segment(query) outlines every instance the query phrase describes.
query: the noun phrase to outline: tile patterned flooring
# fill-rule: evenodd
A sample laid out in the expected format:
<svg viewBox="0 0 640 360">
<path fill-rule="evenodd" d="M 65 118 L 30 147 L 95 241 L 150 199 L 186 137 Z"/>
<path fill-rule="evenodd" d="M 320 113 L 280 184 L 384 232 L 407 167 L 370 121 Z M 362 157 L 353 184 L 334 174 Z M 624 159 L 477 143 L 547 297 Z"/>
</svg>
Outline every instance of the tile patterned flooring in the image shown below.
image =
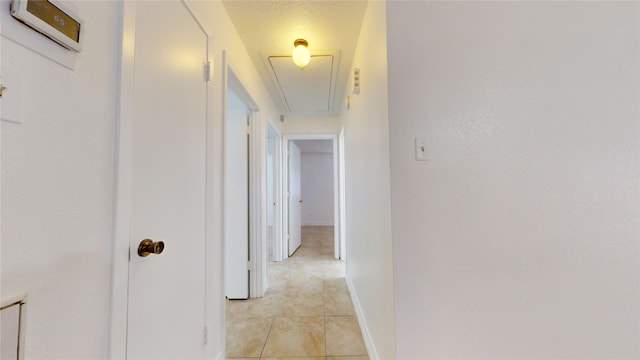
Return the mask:
<svg viewBox="0 0 640 360">
<path fill-rule="evenodd" d="M 317 226 L 309 226 L 302 229 L 302 245 L 291 258 L 282 262 L 269 264 L 269 288 L 264 298 L 244 300 L 227 300 L 226 309 L 226 359 L 295 359 L 314 360 L 319 359 L 368 360 L 367 352 L 365 347 L 344 276 L 345 270 L 344 262 L 333 259 L 333 227 Z"/>
</svg>

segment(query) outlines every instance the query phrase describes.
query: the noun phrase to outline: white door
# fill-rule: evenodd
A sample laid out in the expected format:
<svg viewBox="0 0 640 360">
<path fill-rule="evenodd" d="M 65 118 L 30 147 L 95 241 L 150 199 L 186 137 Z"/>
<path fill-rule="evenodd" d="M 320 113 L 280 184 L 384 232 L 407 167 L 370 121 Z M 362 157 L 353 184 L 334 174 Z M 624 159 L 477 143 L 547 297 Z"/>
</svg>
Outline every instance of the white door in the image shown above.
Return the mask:
<svg viewBox="0 0 640 360">
<path fill-rule="evenodd" d="M 249 244 L 249 185 L 248 158 L 249 154 L 248 147 L 248 109 L 235 93 L 228 87 L 227 94 L 225 131 L 225 236 L 226 241 L 225 252 L 225 276 L 226 296 L 230 299 L 247 299 L 249 295 L 249 271 L 248 266 Z"/>
<path fill-rule="evenodd" d="M 129 287 L 127 346 L 127 359 L 191 359 L 204 357 L 205 265 L 205 178 L 206 124 L 206 84 L 203 73 L 203 66 L 207 59 L 207 38 L 184 4 L 178 1 L 138 1 L 136 5 L 135 69 L 134 78 L 134 118 L 132 128 L 132 198 L 131 203 Z M 160 255 L 139 256 L 137 250 L 142 239 L 165 242 L 164 250 Z"/>
<path fill-rule="evenodd" d="M 267 137 L 267 148 L 266 185 L 267 217 L 266 216 L 267 228 L 267 234 L 266 232 L 268 254 L 267 259 L 270 261 L 279 261 L 275 238 L 275 209 L 276 205 L 275 198 L 276 191 L 275 182 L 275 151 L 276 135 L 269 126 Z"/>
<path fill-rule="evenodd" d="M 289 179 L 288 183 L 289 189 L 289 242 L 288 251 L 290 256 L 296 251 L 301 244 L 301 208 L 303 201 L 301 198 L 301 182 L 300 178 L 301 170 L 301 156 L 299 147 L 293 142 L 289 140 Z"/>
</svg>

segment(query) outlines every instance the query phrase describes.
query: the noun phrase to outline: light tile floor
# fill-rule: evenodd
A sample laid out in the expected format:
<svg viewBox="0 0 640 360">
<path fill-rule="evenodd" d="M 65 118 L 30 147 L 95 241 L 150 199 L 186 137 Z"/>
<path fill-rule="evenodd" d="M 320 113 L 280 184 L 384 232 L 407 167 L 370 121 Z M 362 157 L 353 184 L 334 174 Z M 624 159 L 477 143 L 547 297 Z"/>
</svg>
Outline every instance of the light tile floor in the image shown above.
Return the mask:
<svg viewBox="0 0 640 360">
<path fill-rule="evenodd" d="M 333 227 L 302 227 L 302 245 L 291 258 L 279 263 L 269 263 L 269 288 L 264 298 L 244 300 L 227 300 L 226 309 L 226 358 L 231 359 L 296 359 L 313 360 L 318 359 L 369 360 L 348 289 L 344 278 L 345 270 L 344 262 L 333 259 Z"/>
</svg>

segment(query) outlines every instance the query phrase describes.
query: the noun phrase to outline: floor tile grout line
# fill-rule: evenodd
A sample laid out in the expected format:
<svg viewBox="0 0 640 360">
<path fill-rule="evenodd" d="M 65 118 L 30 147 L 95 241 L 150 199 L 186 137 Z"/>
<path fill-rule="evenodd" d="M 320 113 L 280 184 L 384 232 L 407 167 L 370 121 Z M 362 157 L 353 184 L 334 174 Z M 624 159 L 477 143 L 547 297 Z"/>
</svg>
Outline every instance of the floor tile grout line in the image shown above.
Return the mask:
<svg viewBox="0 0 640 360">
<path fill-rule="evenodd" d="M 328 349 L 327 324 L 331 318 L 355 316 L 353 313 L 328 312 L 328 299 L 330 295 L 334 297 L 341 293 L 342 286 L 336 287 L 332 279 L 344 281 L 344 265 L 339 266 L 325 248 L 333 243 L 322 240 L 322 236 L 329 236 L 330 230 L 324 234 L 315 233 L 303 240 L 303 246 L 297 254 L 299 261 L 290 261 L 286 260 L 277 264 L 282 264 L 282 272 L 274 279 L 274 283 L 284 277 L 285 283 L 278 287 L 274 313 L 259 356 L 264 357 L 267 344 L 274 331 L 276 317 L 293 317 L 297 318 L 316 317 L 318 315 L 294 316 L 280 316 L 286 298 L 291 297 L 284 294 L 288 293 L 295 297 L 298 292 L 292 292 L 293 288 L 291 282 L 297 280 L 303 283 L 316 279 L 320 281 L 322 291 L 317 293 L 313 290 L 309 295 L 313 297 L 322 296 L 321 301 L 323 309 L 321 318 L 323 322 L 324 332 L 324 356 L 317 357 L 326 359 L 330 356 Z M 367 357 L 367 355 L 354 355 L 353 356 Z M 295 357 L 313 357 L 303 355 Z M 320 242 L 320 246 L 312 242 Z M 337 297 L 333 302 L 340 301 Z M 298 277 L 293 275 L 303 275 Z M 283 356 L 274 356 L 278 358 Z M 310 295 L 314 293 L 318 295 Z"/>
<path fill-rule="evenodd" d="M 324 318 L 323 316 L 324 334 L 324 345 L 325 349 L 324 353 L 325 355 L 325 359 L 328 355 L 327 344 L 327 331 L 326 310 L 326 299 L 325 295 L 326 291 L 324 284 L 324 278 L 323 281 L 323 310 Z M 324 274 L 324 266 L 323 268 L 323 276 Z"/>
<path fill-rule="evenodd" d="M 259 358 L 262 358 L 262 356 L 266 347 L 267 341 L 268 343 L 269 336 L 271 333 L 271 331 L 275 322 L 275 320 L 279 311 L 281 305 L 280 301 L 283 299 L 278 299 L 278 304 L 272 318 L 270 328 L 269 326 L 269 331 L 267 332 L 267 336 L 266 336 L 260 353 Z"/>
</svg>

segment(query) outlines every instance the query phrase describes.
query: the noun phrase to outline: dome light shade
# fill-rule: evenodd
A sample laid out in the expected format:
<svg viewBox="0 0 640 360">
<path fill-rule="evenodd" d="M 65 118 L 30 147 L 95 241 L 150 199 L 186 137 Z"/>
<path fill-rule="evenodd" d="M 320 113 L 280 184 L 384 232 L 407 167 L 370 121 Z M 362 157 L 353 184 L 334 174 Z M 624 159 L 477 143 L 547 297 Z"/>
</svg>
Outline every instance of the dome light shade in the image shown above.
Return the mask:
<svg viewBox="0 0 640 360">
<path fill-rule="evenodd" d="M 293 62 L 302 69 L 310 62 L 311 55 L 308 48 L 308 42 L 303 39 L 298 39 L 294 41 L 294 49 L 292 54 Z"/>
</svg>

